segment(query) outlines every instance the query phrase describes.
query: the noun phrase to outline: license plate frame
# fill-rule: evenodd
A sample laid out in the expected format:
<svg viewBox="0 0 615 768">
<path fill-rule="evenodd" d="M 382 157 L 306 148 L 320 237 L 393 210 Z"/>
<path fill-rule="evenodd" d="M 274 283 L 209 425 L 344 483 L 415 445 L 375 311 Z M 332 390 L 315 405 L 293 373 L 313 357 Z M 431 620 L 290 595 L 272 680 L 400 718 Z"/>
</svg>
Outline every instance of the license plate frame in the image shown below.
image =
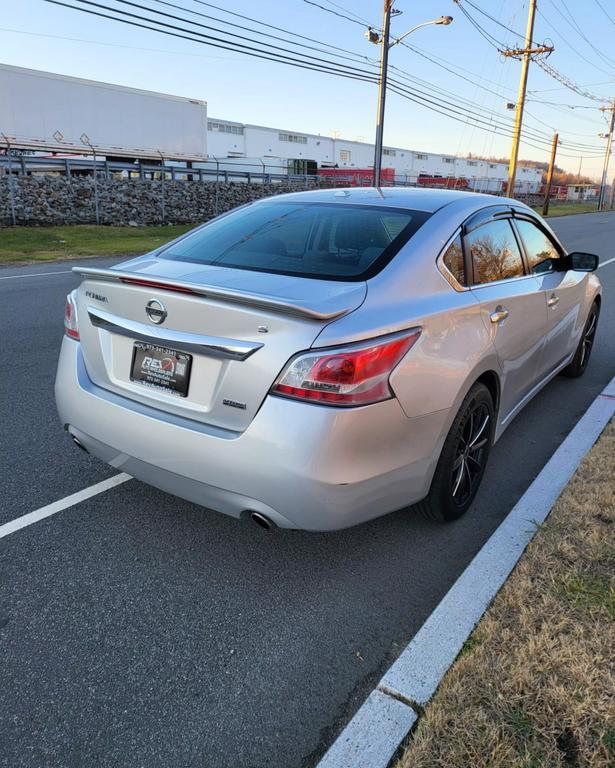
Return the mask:
<svg viewBox="0 0 615 768">
<path fill-rule="evenodd" d="M 152 389 L 182 397 L 188 396 L 193 355 L 160 345 L 146 342 L 134 341 L 130 370 L 130 380 Z"/>
</svg>

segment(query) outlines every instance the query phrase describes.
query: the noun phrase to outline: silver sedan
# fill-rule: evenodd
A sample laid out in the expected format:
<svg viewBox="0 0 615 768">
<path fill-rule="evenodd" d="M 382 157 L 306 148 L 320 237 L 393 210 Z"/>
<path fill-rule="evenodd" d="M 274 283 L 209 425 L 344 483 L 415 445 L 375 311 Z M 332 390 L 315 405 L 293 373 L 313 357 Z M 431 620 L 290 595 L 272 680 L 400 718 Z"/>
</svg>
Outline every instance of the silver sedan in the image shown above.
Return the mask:
<svg viewBox="0 0 615 768">
<path fill-rule="evenodd" d="M 567 252 L 546 223 L 525 205 L 511 199 L 451 191 L 392 188 L 314 191 L 279 196 L 251 203 L 213 220 L 153 252 L 110 269 L 75 268 L 85 279 L 67 298 L 63 341 L 56 381 L 56 399 L 61 420 L 78 445 L 109 464 L 163 490 L 235 517 L 248 517 L 261 526 L 323 530 L 341 529 L 413 504 L 440 521 L 455 520 L 468 509 L 481 483 L 491 448 L 524 405 L 558 373 L 579 377 L 588 365 L 602 300 L 595 255 Z"/>
</svg>

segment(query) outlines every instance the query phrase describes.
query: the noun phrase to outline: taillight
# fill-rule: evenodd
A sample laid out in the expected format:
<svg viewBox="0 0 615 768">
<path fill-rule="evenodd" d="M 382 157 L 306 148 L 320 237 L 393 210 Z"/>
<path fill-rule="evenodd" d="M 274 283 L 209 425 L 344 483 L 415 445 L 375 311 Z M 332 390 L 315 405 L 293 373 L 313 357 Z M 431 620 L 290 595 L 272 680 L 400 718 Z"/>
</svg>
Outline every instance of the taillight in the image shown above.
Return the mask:
<svg viewBox="0 0 615 768">
<path fill-rule="evenodd" d="M 72 339 L 79 340 L 80 338 L 78 327 L 77 309 L 76 302 L 76 289 L 66 296 L 66 299 L 64 321 L 64 330 L 66 335 Z"/>
<path fill-rule="evenodd" d="M 388 399 L 393 396 L 389 384 L 389 378 L 393 370 L 419 337 L 420 329 L 415 329 L 388 337 L 383 341 L 372 341 L 359 345 L 302 353 L 290 361 L 272 388 L 272 393 L 288 397 L 341 406 L 363 405 Z"/>
</svg>

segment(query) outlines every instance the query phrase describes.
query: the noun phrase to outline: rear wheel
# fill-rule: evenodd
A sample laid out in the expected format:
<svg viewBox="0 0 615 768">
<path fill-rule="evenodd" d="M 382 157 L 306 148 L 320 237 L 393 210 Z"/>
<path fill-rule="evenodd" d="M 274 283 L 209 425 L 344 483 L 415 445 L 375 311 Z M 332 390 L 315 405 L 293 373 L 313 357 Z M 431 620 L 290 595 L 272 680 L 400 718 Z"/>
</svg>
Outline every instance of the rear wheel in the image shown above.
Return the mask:
<svg viewBox="0 0 615 768">
<path fill-rule="evenodd" d="M 562 371 L 562 375 L 572 378 L 579 377 L 584 374 L 588 364 L 593 346 L 599 317 L 600 310 L 599 305 L 595 302 L 592 306 L 574 357 L 570 364 Z"/>
<path fill-rule="evenodd" d="M 470 390 L 463 402 L 446 438 L 434 475 L 428 496 L 416 506 L 428 517 L 441 522 L 452 521 L 462 516 L 470 506 L 480 486 L 487 462 L 493 438 L 495 413 L 493 401 L 490 392 L 484 384 L 476 382 Z"/>
</svg>

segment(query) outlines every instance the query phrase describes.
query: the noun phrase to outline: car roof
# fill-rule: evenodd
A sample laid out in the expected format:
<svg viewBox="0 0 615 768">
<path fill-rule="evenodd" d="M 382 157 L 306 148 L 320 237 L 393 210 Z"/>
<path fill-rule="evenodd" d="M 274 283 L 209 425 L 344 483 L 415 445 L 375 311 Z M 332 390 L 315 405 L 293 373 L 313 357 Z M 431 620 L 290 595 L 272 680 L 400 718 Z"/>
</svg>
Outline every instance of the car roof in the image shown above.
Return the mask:
<svg viewBox="0 0 615 768">
<path fill-rule="evenodd" d="M 365 187 L 322 189 L 283 194 L 275 197 L 290 201 L 323 202 L 345 204 L 380 205 L 384 207 L 394 207 L 405 208 L 433 213 L 445 206 L 463 199 L 467 202 L 474 201 L 476 210 L 491 205 L 504 204 L 519 205 L 518 201 L 494 195 L 454 190 L 413 187 L 387 187 L 383 188 Z"/>
</svg>

